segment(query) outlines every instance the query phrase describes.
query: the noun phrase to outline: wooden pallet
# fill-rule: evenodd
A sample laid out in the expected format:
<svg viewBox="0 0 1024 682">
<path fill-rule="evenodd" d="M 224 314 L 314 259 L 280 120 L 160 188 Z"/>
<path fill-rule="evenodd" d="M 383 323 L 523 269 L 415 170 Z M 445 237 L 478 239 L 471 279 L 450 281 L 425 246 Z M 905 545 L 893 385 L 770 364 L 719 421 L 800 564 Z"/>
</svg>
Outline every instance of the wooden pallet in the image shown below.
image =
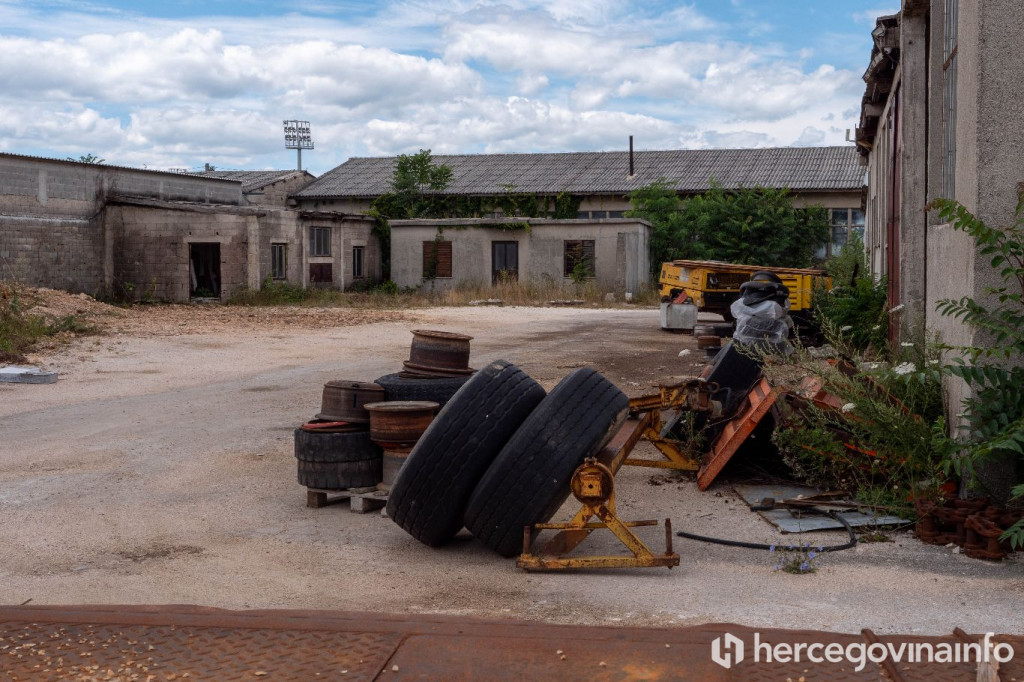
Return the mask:
<svg viewBox="0 0 1024 682">
<path fill-rule="evenodd" d="M 306 506 L 310 508 L 319 508 L 347 500 L 350 504 L 350 510 L 354 513 L 368 513 L 382 508 L 387 504 L 389 488 L 379 484 L 377 486 L 354 488 L 343 490 L 331 490 L 308 487 Z"/>
</svg>

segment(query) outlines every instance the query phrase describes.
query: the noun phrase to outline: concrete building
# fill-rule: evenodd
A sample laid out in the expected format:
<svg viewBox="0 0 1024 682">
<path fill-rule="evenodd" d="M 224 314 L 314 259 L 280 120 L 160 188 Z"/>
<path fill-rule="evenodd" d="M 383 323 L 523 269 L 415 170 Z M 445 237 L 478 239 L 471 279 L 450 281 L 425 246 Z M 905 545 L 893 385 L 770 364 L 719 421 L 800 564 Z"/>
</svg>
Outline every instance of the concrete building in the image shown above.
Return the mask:
<svg viewBox="0 0 1024 682">
<path fill-rule="evenodd" d="M 426 285 L 441 291 L 463 285 L 489 285 L 500 278 L 571 285 L 574 276 L 592 280 L 603 290 L 635 293 L 649 281 L 649 251 L 650 225 L 643 220 L 620 218 L 593 220 L 522 219 L 515 222 L 493 218 L 487 219 L 404 220 L 391 221 L 391 275 L 396 284 L 406 287 Z"/>
<path fill-rule="evenodd" d="M 257 171 L 235 170 L 228 171 L 210 170 L 195 174 L 204 177 L 240 181 L 243 196 L 249 204 L 263 206 L 287 207 L 294 206 L 294 202 L 289 202 L 290 196 L 299 191 L 317 178 L 307 171 L 291 170 L 277 170 Z"/>
<path fill-rule="evenodd" d="M 258 288 L 266 279 L 344 288 L 361 279 L 379 277 L 381 259 L 376 239 L 371 236 L 373 222 L 365 217 L 249 204 L 238 180 L 74 162 L 0 153 L 0 278 L 17 280 L 28 285 L 127 298 L 185 302 L 194 299 L 227 299 L 241 287 Z"/>
<path fill-rule="evenodd" d="M 630 208 L 628 193 L 663 179 L 684 197 L 708 190 L 713 182 L 727 189 L 761 186 L 778 188 L 786 187 L 793 191 L 796 206 L 820 204 L 830 211 L 834 244 L 841 247 L 853 230 L 864 230 L 862 205 L 865 173 L 854 146 L 838 147 L 801 147 L 754 149 L 726 149 L 528 154 L 434 155 L 434 162 L 452 167 L 453 181 L 443 194 L 465 197 L 497 197 L 509 193 L 534 194 L 552 199 L 565 194 L 579 202 L 576 219 L 593 220 L 621 218 Z M 360 213 L 367 211 L 374 199 L 390 190 L 396 157 L 352 158 L 295 193 L 294 198 L 302 208 Z M 833 244 L 824 246 L 821 256 L 832 253 Z"/>
<path fill-rule="evenodd" d="M 986 259 L 978 256 L 969 237 L 939 223 L 938 214 L 925 209 L 937 197 L 954 198 L 990 225 L 1011 224 L 1024 174 L 1024 55 L 1018 45 L 1024 30 L 1024 13 L 1018 0 L 904 0 L 900 14 L 878 18 L 873 33 L 874 45 L 867 73 L 857 143 L 869 166 L 866 245 L 873 274 L 888 276 L 891 305 L 903 305 L 893 326 L 905 330 L 923 327 L 939 333 L 950 344 L 972 344 L 971 329 L 936 312 L 936 302 L 942 298 L 984 297 L 986 287 L 996 285 L 997 276 Z"/>
<path fill-rule="evenodd" d="M 1024 52 L 1020 48 L 1024 19 L 1020 0 L 904 0 L 899 14 L 879 18 L 872 34 L 874 41 L 856 140 L 869 165 L 867 249 L 873 274 L 888 277 L 891 324 L 897 338 L 923 329 L 954 346 L 986 345 L 989 341 L 978 330 L 937 312 L 937 301 L 969 296 L 979 301 L 991 300 L 987 289 L 1003 284 L 988 258 L 979 254 L 970 237 L 941 223 L 937 213 L 925 209 L 935 197 L 955 199 L 990 226 L 1010 225 L 1024 186 Z M 1012 460 L 987 466 L 981 476 L 992 493 L 1004 500 L 1014 479 Z M 959 408 L 971 388 L 960 380 L 945 381 L 951 430 L 955 434 L 964 423 Z"/>
</svg>

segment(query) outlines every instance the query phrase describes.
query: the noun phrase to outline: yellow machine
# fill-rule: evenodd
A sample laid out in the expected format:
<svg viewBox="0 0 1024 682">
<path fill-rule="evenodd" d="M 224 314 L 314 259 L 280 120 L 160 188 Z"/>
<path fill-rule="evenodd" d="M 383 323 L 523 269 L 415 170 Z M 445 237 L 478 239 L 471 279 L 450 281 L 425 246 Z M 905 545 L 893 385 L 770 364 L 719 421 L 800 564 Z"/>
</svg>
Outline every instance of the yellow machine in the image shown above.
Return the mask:
<svg viewBox="0 0 1024 682">
<path fill-rule="evenodd" d="M 823 284 L 831 290 L 832 281 L 823 270 L 815 269 L 782 268 L 765 266 L 734 264 L 716 261 L 675 260 L 663 263 L 659 279 L 661 299 L 684 302 L 688 299 L 696 305 L 698 310 L 721 314 L 726 320 L 731 320 L 730 305 L 740 296 L 740 285 L 749 280 L 753 273 L 763 270 L 775 273 L 789 290 L 790 310 L 792 314 L 810 311 L 813 286 Z"/>
</svg>

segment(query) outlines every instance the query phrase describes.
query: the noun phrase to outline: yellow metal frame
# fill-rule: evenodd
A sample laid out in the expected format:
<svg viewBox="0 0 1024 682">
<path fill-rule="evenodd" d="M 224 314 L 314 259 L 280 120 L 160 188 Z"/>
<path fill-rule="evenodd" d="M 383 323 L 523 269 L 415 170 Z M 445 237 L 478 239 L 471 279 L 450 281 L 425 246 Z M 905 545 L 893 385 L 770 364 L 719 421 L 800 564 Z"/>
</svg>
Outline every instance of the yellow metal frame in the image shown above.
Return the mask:
<svg viewBox="0 0 1024 682">
<path fill-rule="evenodd" d="M 667 459 L 655 460 L 634 458 L 627 456 L 623 463 L 628 465 L 677 470 L 698 471 L 701 464 L 691 453 L 682 441 L 663 435 L 665 424 L 661 414 L 662 410 L 714 411 L 714 406 L 709 397 L 716 390 L 717 386 L 699 379 L 695 379 L 676 385 L 659 387 L 659 393 L 630 399 L 630 411 L 635 414 L 642 414 L 637 428 L 640 432 L 640 439 L 650 441 Z"/>
<path fill-rule="evenodd" d="M 672 567 L 680 565 L 680 557 L 672 551 L 671 519 L 665 520 L 666 552 L 656 556 L 630 528 L 659 525 L 656 520 L 627 522 L 619 519 L 615 512 L 614 487 L 614 475 L 611 468 L 590 458 L 575 471 L 572 481 L 573 493 L 583 506 L 569 523 L 543 523 L 524 527 L 524 548 L 516 566 L 528 571 L 598 568 Z M 606 528 L 628 549 L 631 555 L 569 557 L 565 555 L 593 531 Z M 531 552 L 534 535 L 539 530 L 560 530 L 559 534 L 547 544 L 544 552 L 537 554 Z M 595 517 L 599 518 L 598 522 L 589 521 Z"/>
</svg>

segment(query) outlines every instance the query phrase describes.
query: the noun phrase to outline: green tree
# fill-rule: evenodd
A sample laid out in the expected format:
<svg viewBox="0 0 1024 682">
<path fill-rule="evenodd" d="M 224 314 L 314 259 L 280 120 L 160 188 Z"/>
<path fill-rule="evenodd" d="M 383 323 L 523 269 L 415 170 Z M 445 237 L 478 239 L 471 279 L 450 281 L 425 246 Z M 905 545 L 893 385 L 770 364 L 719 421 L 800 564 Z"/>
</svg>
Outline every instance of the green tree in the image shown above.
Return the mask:
<svg viewBox="0 0 1024 682">
<path fill-rule="evenodd" d="M 448 187 L 452 179 L 452 168 L 446 165 L 434 163 L 430 151 L 421 149 L 417 154 L 397 156 L 390 192 L 383 194 L 373 201 L 369 212 L 376 220 L 374 231 L 380 241 L 382 252 L 382 267 L 385 279 L 390 278 L 390 231 L 389 220 L 402 219 L 446 217 L 446 204 L 438 194 Z"/>
<path fill-rule="evenodd" d="M 434 164 L 430 150 L 422 150 L 412 155 L 401 155 L 397 157 L 391 183 L 391 191 L 378 197 L 372 206 L 382 215 L 389 219 L 402 219 L 444 217 L 446 202 L 438 201 L 438 194 L 450 185 L 452 178 L 451 166 Z"/>
<path fill-rule="evenodd" d="M 91 153 L 84 155 L 82 155 L 76 159 L 72 157 L 67 157 L 66 160 L 84 163 L 93 164 L 101 164 L 105 163 L 105 159 L 99 157 Z"/>
<path fill-rule="evenodd" d="M 656 183 L 636 190 L 629 196 L 633 207 L 628 215 L 646 219 L 653 224 L 651 255 L 653 272 L 657 272 L 662 262 L 676 258 L 683 258 L 769 265 L 781 267 L 805 267 L 811 264 L 814 252 L 828 237 L 829 229 L 826 210 L 820 206 L 797 208 L 792 205 L 792 196 L 788 190 L 762 187 L 727 190 L 714 183 L 708 192 L 681 200 L 663 178 Z"/>
</svg>

